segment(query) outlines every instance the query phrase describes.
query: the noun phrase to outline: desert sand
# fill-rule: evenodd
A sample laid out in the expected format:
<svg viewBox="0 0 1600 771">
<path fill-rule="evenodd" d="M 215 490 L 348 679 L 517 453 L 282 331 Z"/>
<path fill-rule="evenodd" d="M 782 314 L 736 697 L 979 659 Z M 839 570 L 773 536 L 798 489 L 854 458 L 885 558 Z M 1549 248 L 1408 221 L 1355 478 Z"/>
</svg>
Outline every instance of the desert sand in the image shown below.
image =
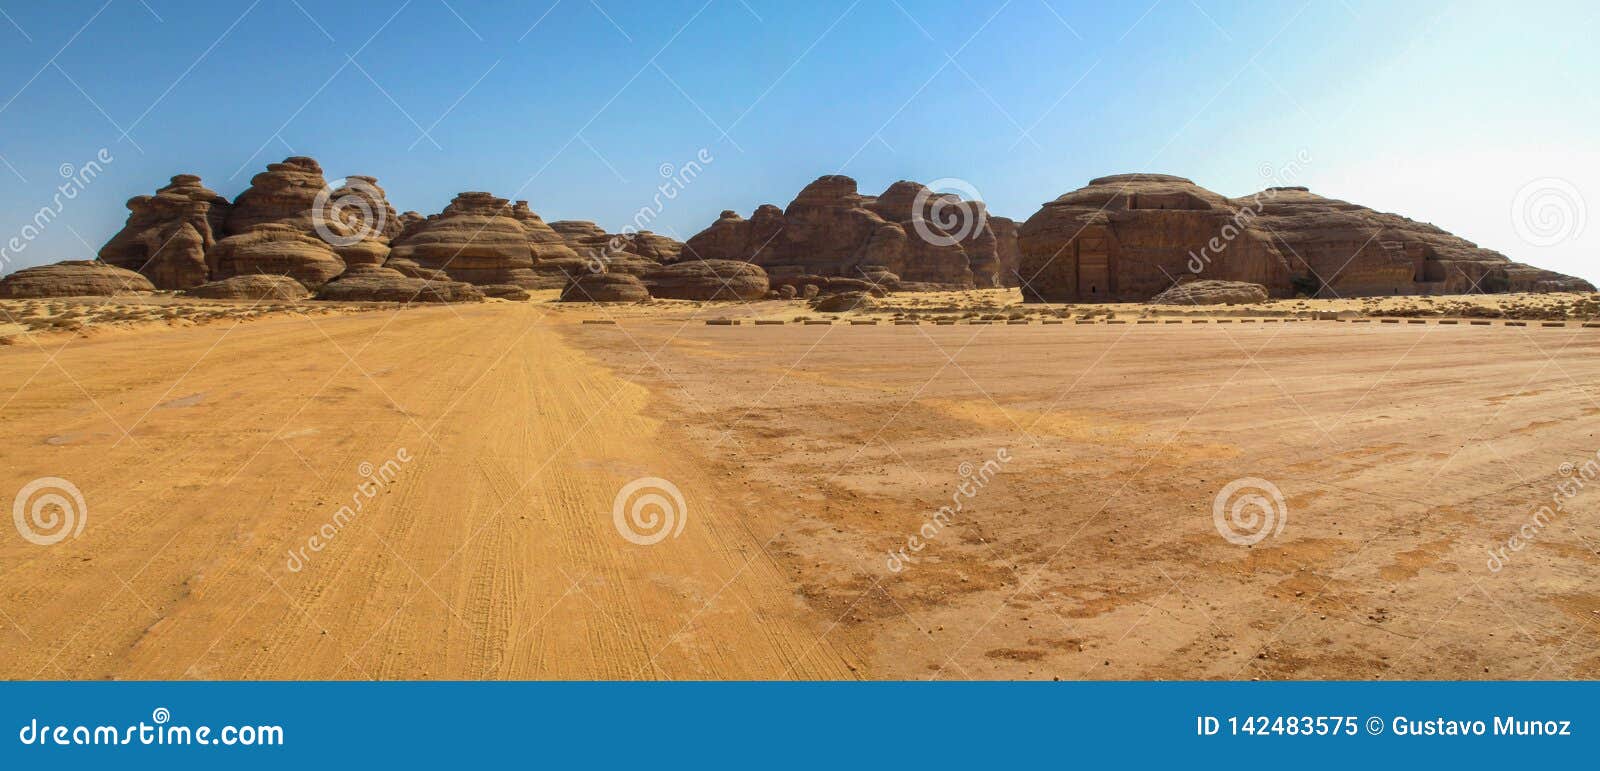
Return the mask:
<svg viewBox="0 0 1600 771">
<path fill-rule="evenodd" d="M 0 538 L 0 676 L 19 679 L 554 678 L 1038 678 L 1592 678 L 1600 676 L 1597 511 L 1581 494 L 1493 571 L 1489 555 L 1522 529 L 1600 445 L 1600 332 L 1574 320 L 1559 327 L 1311 320 L 1317 313 L 1360 312 L 1366 301 L 1280 301 L 1260 308 L 1162 309 L 1136 305 L 1015 308 L 1015 289 L 890 296 L 881 309 L 826 325 L 801 302 L 556 305 L 547 291 L 530 301 L 416 308 L 290 303 L 266 313 L 237 302 L 195 322 L 128 305 L 151 318 L 99 319 L 83 327 L 19 323 L 0 352 L 1 492 L 49 475 L 71 480 L 86 500 L 83 532 L 48 546 Z M 624 539 L 612 517 L 617 490 L 643 476 L 669 480 L 686 499 L 681 532 L 649 546 Z M 1223 538 L 1212 519 L 1217 491 L 1245 476 L 1271 481 L 1286 497 L 1282 529 L 1247 547 Z M 892 558 L 984 463 L 1007 459 L 897 570 Z M 358 497 L 364 504 L 313 551 L 303 547 Z M 1392 298 L 1374 313 L 1426 306 L 1422 298 Z M 894 325 L 913 314 L 963 323 Z M 366 499 L 375 466 L 394 472 Z"/>
</svg>

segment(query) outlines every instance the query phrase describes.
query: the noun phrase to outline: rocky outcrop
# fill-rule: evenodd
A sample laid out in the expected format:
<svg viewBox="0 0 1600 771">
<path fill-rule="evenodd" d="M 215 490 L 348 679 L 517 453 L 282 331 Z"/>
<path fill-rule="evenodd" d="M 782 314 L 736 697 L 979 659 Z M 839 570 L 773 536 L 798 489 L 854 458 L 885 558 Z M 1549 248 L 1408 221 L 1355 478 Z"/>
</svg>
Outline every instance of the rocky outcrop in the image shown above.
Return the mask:
<svg viewBox="0 0 1600 771">
<path fill-rule="evenodd" d="M 1018 245 L 1018 227 L 1016 222 L 1008 218 L 991 215 L 988 219 L 989 226 L 994 233 L 999 267 L 999 286 L 1010 287 L 1020 286 L 1021 278 L 1019 274 L 1021 255 Z"/>
<path fill-rule="evenodd" d="M 0 298 L 19 299 L 30 298 L 93 296 L 113 296 L 155 291 L 156 287 L 143 274 L 97 261 L 64 261 L 59 263 L 22 269 L 0 279 Z"/>
<path fill-rule="evenodd" d="M 1299 288 L 1323 297 L 1425 294 L 1446 294 L 1519 291 L 1594 291 L 1594 287 L 1584 280 L 1510 261 L 1504 254 L 1483 248 L 1432 225 L 1315 194 L 1303 187 L 1276 187 L 1231 202 L 1243 212 L 1250 212 L 1253 224 L 1266 230 L 1287 256 L 1294 271 L 1302 277 Z"/>
<path fill-rule="evenodd" d="M 1143 301 L 1171 287 L 1183 275 L 1262 284 L 1275 296 L 1291 296 L 1292 268 L 1264 231 L 1252 226 L 1227 199 L 1184 178 L 1157 174 L 1126 174 L 1095 179 L 1086 187 L 1066 194 L 1046 205 L 1022 225 L 1018 234 L 1025 301 L 1064 302 Z"/>
<path fill-rule="evenodd" d="M 679 261 L 684 248 L 684 243 L 673 238 L 650 231 L 641 231 L 632 234 L 619 236 L 627 241 L 628 246 L 625 250 L 657 263 L 665 264 Z"/>
<path fill-rule="evenodd" d="M 875 309 L 876 303 L 871 295 L 865 292 L 847 292 L 817 298 L 810 304 L 813 310 L 824 313 L 867 312 Z"/>
<path fill-rule="evenodd" d="M 875 199 L 863 199 L 863 205 L 888 221 L 897 223 L 906 235 L 906 254 L 901 264 L 887 263 L 886 267 L 908 282 L 953 286 L 973 285 L 980 288 L 997 286 L 998 261 L 993 232 L 986 224 L 987 210 L 982 202 L 967 202 L 954 195 L 935 193 L 920 183 L 902 180 L 894 183 Z"/>
<path fill-rule="evenodd" d="M 769 282 L 772 287 L 780 290 L 786 286 L 792 288 L 796 295 L 807 297 L 854 292 L 866 292 L 878 297 L 886 296 L 893 289 L 885 283 L 877 283 L 864 279 L 823 276 L 807 274 L 769 274 Z"/>
<path fill-rule="evenodd" d="M 735 300 L 750 301 L 763 299 L 771 287 L 764 269 L 747 262 L 726 260 L 687 260 L 657 269 L 643 276 L 642 280 L 651 296 L 658 298 L 696 300 Z"/>
<path fill-rule="evenodd" d="M 449 276 L 442 271 L 421 267 L 411 260 L 391 258 L 385 262 L 383 266 L 397 271 L 408 277 L 417 278 L 433 281 L 450 281 Z"/>
<path fill-rule="evenodd" d="M 387 243 L 400 234 L 405 223 L 387 198 L 386 193 L 372 176 L 353 175 L 344 178 L 342 185 L 330 193 L 330 212 L 335 212 L 341 221 L 370 238 Z"/>
<path fill-rule="evenodd" d="M 521 222 L 528 235 L 528 240 L 535 260 L 532 270 L 537 275 L 538 286 L 531 288 L 554 289 L 562 288 L 573 278 L 589 270 L 590 262 L 570 243 L 566 233 L 560 232 L 530 209 L 526 201 L 516 201 L 511 211 L 513 217 Z"/>
<path fill-rule="evenodd" d="M 267 170 L 254 176 L 250 187 L 236 198 L 226 219 L 226 232 L 230 235 L 240 234 L 259 226 L 269 224 L 289 225 L 304 233 L 314 233 L 313 209 L 318 196 L 327 185 L 322 169 L 316 160 L 308 157 L 295 156 L 278 163 L 269 164 Z"/>
<path fill-rule="evenodd" d="M 1593 291 L 1588 282 L 1519 264 L 1428 224 L 1315 195 L 1303 188 L 1273 188 L 1245 198 L 1230 200 L 1180 177 L 1152 174 L 1130 174 L 1099 178 L 1047 204 L 1019 228 L 1024 300 L 1050 302 L 1143 301 L 1185 279 L 1199 278 L 1260 284 L 1272 298 L 1302 295 L 1333 297 L 1556 290 Z"/>
<path fill-rule="evenodd" d="M 647 231 L 634 234 L 609 234 L 593 222 L 583 221 L 558 221 L 550 225 L 582 259 L 579 268 L 584 272 L 628 273 L 637 276 L 642 276 L 661 267 L 662 263 L 676 260 L 683 244 Z M 578 271 L 569 269 L 568 276 L 576 276 Z"/>
<path fill-rule="evenodd" d="M 481 302 L 485 297 L 477 288 L 466 283 L 449 281 L 441 282 L 409 277 L 391 268 L 365 265 L 353 267 L 336 279 L 320 287 L 315 298 L 321 300 L 342 301 L 420 303 L 459 302 Z"/>
<path fill-rule="evenodd" d="M 905 284 L 944 288 L 967 288 L 992 285 L 1000 267 L 995 235 L 986 222 L 986 212 L 981 202 L 964 202 L 952 196 L 934 194 L 918 183 L 902 181 L 890 186 L 880 197 L 860 196 L 853 178 L 834 174 L 813 181 L 783 211 L 772 205 L 761 205 L 748 221 L 732 211 L 724 211 L 715 223 L 686 242 L 679 260 L 707 259 L 744 260 L 776 272 L 860 278 L 867 265 L 898 276 Z"/>
<path fill-rule="evenodd" d="M 493 284 L 476 287 L 484 296 L 511 301 L 525 301 L 531 298 L 531 294 L 525 289 L 516 285 L 504 284 Z"/>
<path fill-rule="evenodd" d="M 457 195 L 444 211 L 397 238 L 390 252 L 390 259 L 408 260 L 424 268 L 442 271 L 455 280 L 479 285 L 510 284 L 530 289 L 540 288 L 544 284 L 534 272 L 534 259 L 527 229 L 514 215 L 507 201 L 484 192 L 465 192 Z"/>
<path fill-rule="evenodd" d="M 362 238 L 361 240 L 346 244 L 332 244 L 332 249 L 347 266 L 362 265 L 371 265 L 380 266 L 385 263 L 391 250 L 388 242 L 375 238 Z"/>
<path fill-rule="evenodd" d="M 560 302 L 603 302 L 607 303 L 638 302 L 650 299 L 649 291 L 639 278 L 630 274 L 612 273 L 585 273 L 574 280 L 564 289 L 560 297 Z"/>
<path fill-rule="evenodd" d="M 1168 289 L 1149 300 L 1150 304 L 1181 305 L 1206 305 L 1262 303 L 1268 300 L 1268 293 L 1264 286 L 1252 283 L 1211 280 L 1202 280 L 1181 283 Z"/>
<path fill-rule="evenodd" d="M 413 234 L 426 224 L 428 217 L 415 211 L 406 211 L 399 215 L 399 232 L 391 239 L 391 243 Z"/>
<path fill-rule="evenodd" d="M 259 224 L 243 233 L 227 237 L 216 243 L 207 255 L 211 277 L 218 280 L 239 276 L 259 274 L 289 276 L 313 291 L 345 271 L 346 267 L 343 261 L 326 242 L 287 223 Z"/>
<path fill-rule="evenodd" d="M 181 174 L 172 177 L 168 185 L 159 189 L 155 195 L 136 196 L 126 203 L 130 213 L 124 227 L 99 250 L 99 257 L 106 264 L 143 273 L 155 287 L 163 289 L 183 289 L 205 283 L 209 275 L 204 253 L 222 236 L 224 222 L 230 207 L 225 199 L 202 185 L 200 176 Z"/>
<path fill-rule="evenodd" d="M 300 283 L 287 275 L 242 275 L 208 283 L 186 290 L 183 294 L 195 297 L 211 299 L 261 301 L 268 300 L 293 301 L 308 298 L 311 293 Z"/>
</svg>

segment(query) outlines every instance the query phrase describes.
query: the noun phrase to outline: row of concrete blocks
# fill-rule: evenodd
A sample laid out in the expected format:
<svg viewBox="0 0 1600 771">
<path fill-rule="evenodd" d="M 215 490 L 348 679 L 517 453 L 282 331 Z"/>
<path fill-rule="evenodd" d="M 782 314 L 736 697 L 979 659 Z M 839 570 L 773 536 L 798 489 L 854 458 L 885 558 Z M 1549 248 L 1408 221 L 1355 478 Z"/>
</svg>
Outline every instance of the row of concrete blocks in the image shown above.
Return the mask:
<svg viewBox="0 0 1600 771">
<path fill-rule="evenodd" d="M 1302 322 L 1309 319 L 1283 318 L 1247 319 L 1169 319 L 1163 320 L 1141 319 L 1130 322 L 1139 325 L 1170 324 L 1206 324 Z M 959 321 L 948 320 L 932 321 L 932 325 L 1031 325 L 1031 320 L 980 320 Z M 1408 324 L 1418 325 L 1431 323 L 1424 319 L 1355 318 L 1351 319 L 1336 319 L 1340 322 L 1398 324 L 1403 321 Z M 1129 324 L 1129 320 L 1111 319 L 1101 320 L 1081 319 L 1072 322 L 1077 325 L 1110 324 Z M 715 326 L 738 326 L 745 322 L 740 319 L 707 319 L 704 324 Z M 753 319 L 754 326 L 785 325 L 792 322 L 772 319 Z M 834 325 L 836 320 L 822 319 L 808 319 L 794 323 L 802 325 Z M 871 319 L 847 320 L 850 326 L 876 326 L 881 322 Z M 1568 328 L 1568 323 L 1557 321 L 1538 322 L 1539 326 L 1549 328 Z M 604 319 L 587 319 L 582 324 L 614 325 L 616 320 Z M 1508 327 L 1526 327 L 1530 322 L 1510 320 L 1499 323 Z M 1466 320 L 1466 324 L 1474 326 L 1491 326 L 1494 322 L 1487 320 Z M 1431 322 L 1440 325 L 1456 325 L 1464 322 L 1456 319 L 1441 319 Z M 925 322 L 909 320 L 898 320 L 890 323 L 899 326 L 920 325 Z M 1048 319 L 1040 321 L 1041 325 L 1063 325 L 1067 320 Z M 1600 328 L 1600 322 L 1585 322 L 1581 326 L 1585 328 Z"/>
<path fill-rule="evenodd" d="M 943 326 L 956 325 L 1029 325 L 1035 322 L 1028 320 L 980 320 L 961 321 L 945 320 L 929 322 L 933 325 Z M 781 320 L 760 319 L 752 321 L 754 325 L 782 325 L 793 323 L 804 325 L 834 325 L 836 320 L 822 319 L 809 319 L 797 322 L 788 322 Z M 1163 323 L 1156 320 L 1110 320 L 1075 320 L 1074 324 L 1152 324 Z M 705 325 L 730 326 L 742 325 L 743 319 L 710 319 L 705 321 Z M 880 321 L 869 319 L 841 320 L 852 326 L 878 326 Z M 899 326 L 921 325 L 926 322 L 910 320 L 897 320 L 888 323 Z M 1067 320 L 1047 319 L 1038 322 L 1043 325 L 1065 325 Z M 1183 320 L 1165 320 L 1165 324 L 1183 324 Z M 1256 323 L 1258 319 L 1240 319 L 1240 323 Z M 1286 318 L 1282 322 L 1304 321 L 1304 319 Z M 1192 320 L 1188 323 L 1208 323 L 1212 320 Z M 1262 322 L 1279 322 L 1281 319 L 1261 319 Z M 1222 319 L 1216 323 L 1232 323 L 1233 319 Z M 612 323 L 610 322 L 587 321 L 584 323 Z"/>
<path fill-rule="evenodd" d="M 1420 325 L 1430 323 L 1425 319 L 1410 318 L 1406 319 L 1388 318 L 1380 318 L 1375 320 L 1383 324 L 1398 324 L 1402 322 L 1413 325 Z M 1568 323 L 1561 321 L 1538 321 L 1538 326 L 1548 328 L 1568 328 Z M 1506 320 L 1500 323 L 1508 327 L 1525 327 L 1530 325 L 1528 321 Z M 1490 320 L 1477 319 L 1464 322 L 1472 326 L 1491 326 L 1494 322 Z M 1455 319 L 1440 319 L 1432 322 L 1438 325 L 1457 325 L 1463 321 Z M 1341 322 L 1358 323 L 1370 323 L 1375 319 L 1363 318 L 1355 319 L 1337 319 Z M 1600 322 L 1585 322 L 1581 326 L 1587 328 L 1600 328 Z"/>
</svg>

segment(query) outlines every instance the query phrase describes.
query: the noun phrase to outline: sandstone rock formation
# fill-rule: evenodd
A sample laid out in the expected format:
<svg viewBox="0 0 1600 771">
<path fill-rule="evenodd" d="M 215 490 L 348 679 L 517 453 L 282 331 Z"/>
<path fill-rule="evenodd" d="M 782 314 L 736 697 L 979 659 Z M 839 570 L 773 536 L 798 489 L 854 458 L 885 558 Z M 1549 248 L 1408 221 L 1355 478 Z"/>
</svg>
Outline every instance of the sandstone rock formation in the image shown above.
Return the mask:
<svg viewBox="0 0 1600 771">
<path fill-rule="evenodd" d="M 781 291 L 785 287 L 791 288 L 797 295 L 809 298 L 821 295 L 837 294 L 849 292 L 865 292 L 880 297 L 888 294 L 891 290 L 889 286 L 863 279 L 823 276 L 808 274 L 780 274 L 769 274 L 769 282 L 772 287 Z"/>
<path fill-rule="evenodd" d="M 391 243 L 416 232 L 427 222 L 428 218 L 418 212 L 409 210 L 399 215 L 400 228 L 398 233 L 391 239 Z"/>
<path fill-rule="evenodd" d="M 1016 222 L 1008 218 L 991 215 L 987 220 L 994 234 L 999 265 L 999 286 L 1014 287 L 1021 285 L 1019 274 L 1021 255 L 1018 245 L 1018 227 Z"/>
<path fill-rule="evenodd" d="M 863 205 L 890 222 L 897 223 L 906 235 L 906 254 L 902 263 L 885 265 L 908 283 L 948 286 L 972 285 L 982 288 L 995 286 L 999 264 L 993 231 L 986 226 L 987 210 L 982 202 L 966 202 L 951 194 L 935 194 L 922 184 L 903 180 L 894 183 L 875 199 L 863 198 Z"/>
<path fill-rule="evenodd" d="M 586 273 L 579 276 L 566 287 L 560 297 L 560 302 L 640 302 L 650 299 L 650 295 L 645 285 L 636 276 L 622 273 Z"/>
<path fill-rule="evenodd" d="M 845 293 L 829 295 L 818 298 L 811 303 L 813 310 L 824 313 L 861 312 L 871 311 L 877 306 L 871 295 L 865 292 L 847 292 Z"/>
<path fill-rule="evenodd" d="M 347 244 L 336 244 L 331 247 L 344 263 L 349 266 L 360 265 L 383 265 L 386 261 L 390 252 L 390 247 L 387 242 L 373 238 L 364 238 L 353 243 Z"/>
<path fill-rule="evenodd" d="M 374 176 L 352 175 L 344 178 L 344 184 L 330 193 L 330 213 L 336 213 L 339 218 L 354 229 L 386 243 L 399 235 L 405 224 L 387 198 L 386 192 L 379 186 Z"/>
<path fill-rule="evenodd" d="M 203 284 L 185 291 L 185 295 L 209 299 L 243 300 L 256 301 L 271 300 L 292 301 L 308 298 L 311 294 L 300 282 L 288 276 L 255 274 L 237 276 Z"/>
<path fill-rule="evenodd" d="M 519 221 L 527 232 L 535 263 L 532 268 L 537 277 L 538 288 L 549 289 L 562 288 L 573 278 L 591 269 L 592 262 L 585 259 L 588 255 L 575 250 L 564 232 L 559 232 L 530 209 L 526 201 L 516 201 L 512 208 L 512 216 Z"/>
<path fill-rule="evenodd" d="M 138 195 L 126 202 L 130 213 L 124 228 L 99 250 L 99 259 L 110 265 L 141 272 L 161 289 L 183 289 L 205 283 L 209 274 L 204 253 L 222 236 L 224 222 L 230 207 L 227 200 L 203 186 L 199 176 L 181 174 L 172 177 L 168 185 L 159 189 L 154 196 Z"/>
<path fill-rule="evenodd" d="M 88 296 L 113 296 L 155 291 L 156 287 L 142 274 L 96 261 L 64 261 L 58 263 L 19 270 L 0 280 L 0 297 L 13 299 Z"/>
<path fill-rule="evenodd" d="M 545 285 L 533 271 L 534 259 L 527 229 L 514 215 L 506 200 L 484 192 L 465 192 L 457 195 L 444 211 L 397 238 L 390 251 L 390 259 L 408 260 L 422 267 L 442 271 L 455 280 L 479 285 L 510 284 L 531 289 Z"/>
<path fill-rule="evenodd" d="M 1519 264 L 1427 224 L 1311 194 L 1303 188 L 1273 188 L 1245 198 L 1230 200 L 1180 177 L 1154 174 L 1129 174 L 1095 179 L 1086 187 L 1051 201 L 1020 227 L 1018 241 L 1025 301 L 1042 302 L 1143 301 L 1185 279 L 1195 277 L 1262 284 L 1271 297 L 1303 295 L 1330 297 L 1459 293 L 1479 291 L 1593 291 L 1588 282 Z"/>
<path fill-rule="evenodd" d="M 1178 284 L 1147 301 L 1152 304 L 1191 305 L 1248 304 L 1268 301 L 1268 292 L 1264 286 L 1252 283 L 1212 280 L 1201 280 Z"/>
<path fill-rule="evenodd" d="M 296 156 L 269 165 L 267 170 L 254 176 L 250 187 L 236 198 L 226 219 L 226 230 L 229 235 L 240 234 L 258 226 L 268 224 L 284 224 L 308 234 L 314 232 L 313 209 L 317 197 L 327 185 L 322 169 L 316 160 L 308 157 Z"/>
<path fill-rule="evenodd" d="M 643 276 L 642 280 L 651 296 L 658 298 L 696 300 L 735 300 L 750 301 L 763 299 L 770 288 L 767 272 L 755 265 L 747 262 L 726 260 L 688 260 L 659 268 Z"/>
<path fill-rule="evenodd" d="M 878 197 L 860 196 L 853 178 L 831 174 L 808 184 L 783 211 L 770 204 L 759 207 L 748 221 L 732 211 L 724 211 L 715 223 L 686 242 L 679 259 L 744 260 L 776 272 L 860 278 L 866 265 L 897 275 L 905 286 L 920 288 L 965 288 L 992 284 L 999 267 L 995 233 L 985 224 L 982 202 L 963 202 L 946 195 L 935 195 L 915 182 L 898 181 Z"/>
<path fill-rule="evenodd" d="M 481 302 L 485 297 L 477 288 L 465 283 L 449 281 L 441 282 L 409 277 L 395 270 L 385 267 L 364 265 L 352 267 L 336 279 L 321 286 L 316 296 L 318 300 L 384 302 Z"/>
<path fill-rule="evenodd" d="M 627 240 L 629 247 L 625 250 L 657 263 L 664 264 L 679 261 L 685 244 L 673 238 L 646 230 L 631 234 L 619 236 Z"/>
<path fill-rule="evenodd" d="M 631 234 L 609 234 L 593 222 L 583 221 L 558 221 L 550 225 L 582 259 L 581 267 L 584 272 L 598 272 L 625 273 L 642 276 L 659 268 L 663 263 L 675 261 L 683 247 L 682 243 L 647 231 Z M 568 271 L 569 275 L 576 275 L 575 271 Z"/>
<path fill-rule="evenodd" d="M 531 294 L 524 287 L 508 284 L 493 284 L 476 287 L 484 296 L 512 301 L 525 301 L 531 298 Z"/>
<path fill-rule="evenodd" d="M 218 280 L 237 276 L 257 274 L 290 276 L 313 291 L 345 271 L 346 265 L 326 242 L 287 223 L 257 224 L 245 232 L 219 240 L 207 254 L 211 277 Z"/>
<path fill-rule="evenodd" d="M 409 259 L 399 258 L 389 258 L 383 266 L 397 271 L 408 277 L 417 278 L 433 281 L 451 281 L 450 277 L 442 271 L 422 267 Z"/>
<path fill-rule="evenodd" d="M 1321 297 L 1424 294 L 1444 294 L 1522 291 L 1595 291 L 1587 281 L 1513 262 L 1504 255 L 1484 248 L 1427 223 L 1317 195 L 1302 187 L 1278 187 L 1232 201 L 1242 211 L 1255 211 L 1254 224 L 1266 230 L 1287 256 L 1291 265 Z"/>
<path fill-rule="evenodd" d="M 1263 284 L 1276 296 L 1291 296 L 1292 268 L 1263 231 L 1238 222 L 1238 210 L 1227 199 L 1180 177 L 1155 174 L 1128 174 L 1095 179 L 1086 187 L 1061 196 L 1027 220 L 1018 231 L 1025 301 L 1063 302 L 1143 301 L 1171 287 L 1180 277 L 1190 275 Z M 1226 249 L 1203 251 L 1214 238 Z M 1200 270 L 1190 270 L 1192 260 Z"/>
</svg>

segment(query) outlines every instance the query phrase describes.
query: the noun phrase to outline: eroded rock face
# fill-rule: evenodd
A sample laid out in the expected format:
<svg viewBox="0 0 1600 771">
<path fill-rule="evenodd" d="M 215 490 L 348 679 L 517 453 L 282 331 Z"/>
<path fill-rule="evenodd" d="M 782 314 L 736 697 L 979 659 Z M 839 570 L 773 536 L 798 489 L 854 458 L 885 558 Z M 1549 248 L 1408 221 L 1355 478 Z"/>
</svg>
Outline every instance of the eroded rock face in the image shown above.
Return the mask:
<svg viewBox="0 0 1600 771">
<path fill-rule="evenodd" d="M 679 261 L 685 244 L 673 238 L 646 230 L 623 236 L 630 245 L 626 250 L 653 262 L 665 264 Z"/>
<path fill-rule="evenodd" d="M 1161 293 L 1178 282 L 1195 278 L 1260 284 L 1272 298 L 1301 294 L 1328 297 L 1519 291 L 1593 291 L 1586 281 L 1520 264 L 1425 223 L 1312 194 L 1304 188 L 1274 188 L 1231 201 L 1178 176 L 1131 174 L 1100 178 L 1047 204 L 1018 230 L 1024 300 L 1054 302 L 1141 301 Z"/>
<path fill-rule="evenodd" d="M 957 287 L 970 285 L 982 288 L 996 286 L 999 265 L 993 231 L 986 225 L 987 211 L 982 202 L 966 202 L 953 195 L 935 194 L 920 183 L 902 180 L 894 183 L 875 199 L 865 197 L 863 204 L 886 220 L 897 224 L 906 235 L 904 261 L 884 265 L 907 282 Z"/>
<path fill-rule="evenodd" d="M 880 297 L 887 295 L 891 290 L 887 285 L 864 279 L 824 276 L 809 274 L 768 274 L 769 282 L 772 287 L 781 291 L 782 287 L 791 287 L 796 295 L 809 298 L 824 295 L 838 294 L 850 292 L 864 292 Z"/>
<path fill-rule="evenodd" d="M 1255 222 L 1269 231 L 1298 273 L 1307 277 L 1302 284 L 1324 297 L 1524 291 L 1595 291 L 1588 281 L 1514 262 L 1501 253 L 1485 249 L 1430 224 L 1311 193 L 1305 187 L 1277 187 L 1231 202 L 1242 210 L 1256 212 Z"/>
<path fill-rule="evenodd" d="M 564 289 L 560 297 L 560 302 L 583 302 L 628 303 L 644 301 L 650 299 L 649 291 L 639 278 L 630 274 L 610 273 L 585 273 L 574 280 Z"/>
<path fill-rule="evenodd" d="M 633 234 L 609 234 L 593 222 L 583 221 L 558 221 L 550 225 L 582 259 L 582 263 L 567 271 L 568 277 L 575 277 L 581 272 L 592 273 L 596 272 L 623 273 L 642 276 L 661 267 L 662 263 L 676 260 L 683 246 L 680 242 L 646 231 Z"/>
<path fill-rule="evenodd" d="M 316 296 L 318 300 L 411 303 L 468 302 L 482 302 L 485 296 L 477 288 L 467 283 L 450 281 L 441 282 L 409 277 L 395 270 L 386 267 L 364 265 L 353 267 L 336 279 L 320 287 Z"/>
<path fill-rule="evenodd" d="M 1015 287 L 1021 284 L 1020 268 L 1021 254 L 1018 245 L 1018 227 L 1016 222 L 1008 218 L 991 215 L 988 220 L 991 229 L 994 233 L 999 264 L 999 286 Z"/>
<path fill-rule="evenodd" d="M 405 232 L 393 244 L 389 259 L 408 260 L 423 268 L 442 271 L 455 280 L 479 285 L 510 284 L 530 289 L 541 288 L 545 283 L 534 272 L 534 255 L 528 231 L 513 213 L 507 201 L 484 192 L 465 192 L 457 195 L 442 213 Z"/>
<path fill-rule="evenodd" d="M 872 296 L 865 292 L 846 292 L 844 293 L 828 295 L 817 298 L 810 304 L 814 311 L 825 313 L 866 312 L 875 309 L 876 304 Z"/>
<path fill-rule="evenodd" d="M 371 265 L 380 266 L 385 263 L 391 250 L 389 244 L 385 241 L 374 238 L 364 238 L 353 243 L 331 245 L 334 251 L 346 265 Z"/>
<path fill-rule="evenodd" d="M 295 156 L 278 163 L 269 164 L 267 170 L 254 176 L 250 187 L 236 198 L 227 216 L 226 231 L 229 235 L 240 234 L 259 226 L 269 224 L 289 225 L 305 233 L 314 233 L 313 209 L 317 196 L 327 185 L 322 169 L 316 160 L 308 157 Z"/>
<path fill-rule="evenodd" d="M 184 289 L 205 283 L 209 275 L 205 257 L 206 251 L 220 238 L 230 206 L 224 198 L 203 186 L 199 176 L 181 174 L 172 177 L 170 183 L 151 196 L 137 196 L 126 202 L 130 213 L 125 226 L 100 249 L 99 258 L 107 264 L 142 273 L 157 287 L 163 289 Z"/>
<path fill-rule="evenodd" d="M 585 259 L 588 255 L 577 251 L 566 233 L 557 230 L 529 208 L 526 201 L 516 201 L 512 208 L 512 216 L 520 222 L 528 233 L 528 238 L 535 260 L 532 270 L 537 276 L 538 286 L 531 288 L 552 289 L 562 288 L 573 278 L 588 270 L 591 261 Z"/>
<path fill-rule="evenodd" d="M 311 293 L 300 283 L 287 275 L 243 275 L 208 283 L 186 290 L 183 294 L 199 298 L 256 301 L 270 300 L 293 301 L 308 298 Z"/>
<path fill-rule="evenodd" d="M 930 194 L 922 184 L 898 181 L 877 198 L 858 194 L 854 179 L 839 175 L 823 176 L 805 187 L 786 209 L 764 204 L 747 220 L 727 210 L 711 226 L 687 241 L 679 259 L 744 260 L 776 272 L 860 278 L 866 265 L 897 275 L 905 284 L 944 288 L 967 288 L 992 285 L 999 266 L 994 232 L 984 222 L 983 204 Z"/>
<path fill-rule="evenodd" d="M 256 274 L 289 276 L 313 291 L 345 271 L 345 263 L 325 241 L 301 231 L 293 225 L 284 223 L 259 224 L 240 234 L 227 237 L 217 242 L 207 254 L 211 276 L 216 280 Z"/>
<path fill-rule="evenodd" d="M 379 185 L 375 176 L 353 175 L 345 178 L 344 184 L 330 194 L 330 213 L 334 213 L 351 228 L 372 238 L 387 244 L 401 232 L 405 223 L 387 198 L 386 193 Z"/>
<path fill-rule="evenodd" d="M 1086 187 L 1063 195 L 1029 218 L 1018 231 L 1024 299 L 1035 302 L 1100 302 L 1141 301 L 1157 295 L 1187 275 L 1265 285 L 1273 296 L 1292 296 L 1292 268 L 1265 231 L 1252 225 L 1229 200 L 1180 177 L 1155 174 L 1128 174 L 1095 179 Z M 1221 249 L 1208 248 L 1214 239 Z"/>
<path fill-rule="evenodd" d="M 650 295 L 657 298 L 696 300 L 735 300 L 750 301 L 764 299 L 770 287 L 766 271 L 748 262 L 725 260 L 688 260 L 659 268 L 641 278 Z"/>
<path fill-rule="evenodd" d="M 1206 305 L 1262 303 L 1268 300 L 1268 292 L 1264 286 L 1252 283 L 1211 280 L 1203 280 L 1182 283 L 1166 290 L 1148 301 L 1152 304 L 1183 305 Z"/>
<path fill-rule="evenodd" d="M 493 284 L 476 287 L 484 296 L 511 301 L 526 301 L 532 297 L 526 289 L 515 285 L 505 284 Z"/>
<path fill-rule="evenodd" d="M 96 261 L 65 261 L 53 264 L 22 269 L 0 279 L 0 297 L 13 299 L 86 296 L 114 296 L 156 291 L 156 287 L 143 274 Z"/>
</svg>

